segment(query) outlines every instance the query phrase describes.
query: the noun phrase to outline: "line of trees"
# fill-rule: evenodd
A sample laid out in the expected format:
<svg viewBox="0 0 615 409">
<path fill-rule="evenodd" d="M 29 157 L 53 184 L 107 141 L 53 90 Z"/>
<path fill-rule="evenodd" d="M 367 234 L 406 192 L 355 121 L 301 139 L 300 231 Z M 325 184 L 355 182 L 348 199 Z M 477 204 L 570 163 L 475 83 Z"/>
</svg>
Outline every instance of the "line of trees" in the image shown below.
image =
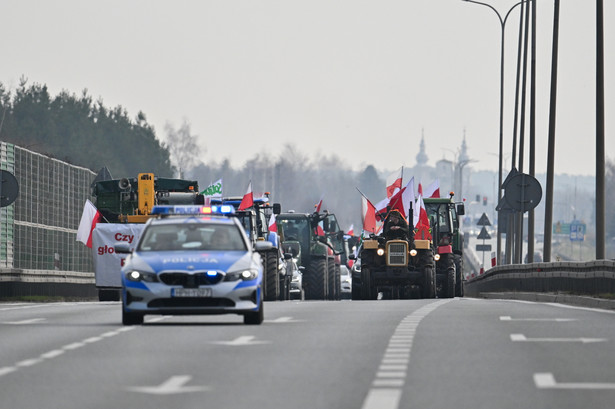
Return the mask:
<svg viewBox="0 0 615 409">
<path fill-rule="evenodd" d="M 110 169 L 115 178 L 146 171 L 172 178 L 174 170 L 171 164 L 168 150 L 156 138 L 153 127 L 147 123 L 145 115 L 140 111 L 135 119 L 131 119 L 123 107 L 107 108 L 100 99 L 95 102 L 85 89 L 80 96 L 63 91 L 53 98 L 49 93 L 46 85 L 36 84 L 28 85 L 28 80 L 22 77 L 16 91 L 8 91 L 4 84 L 0 83 L 0 139 L 43 154 L 77 165 L 89 168 L 96 171 L 105 166 Z"/>
</svg>

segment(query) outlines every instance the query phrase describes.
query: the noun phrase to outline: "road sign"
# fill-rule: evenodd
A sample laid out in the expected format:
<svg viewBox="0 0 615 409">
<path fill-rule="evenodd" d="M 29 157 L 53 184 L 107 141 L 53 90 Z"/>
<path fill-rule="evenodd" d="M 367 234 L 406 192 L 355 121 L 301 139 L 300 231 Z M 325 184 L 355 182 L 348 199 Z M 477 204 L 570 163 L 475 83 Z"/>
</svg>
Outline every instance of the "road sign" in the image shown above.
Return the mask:
<svg viewBox="0 0 615 409">
<path fill-rule="evenodd" d="M 524 173 L 517 173 L 507 179 L 503 185 L 505 192 L 504 199 L 513 209 L 521 212 L 525 212 L 533 209 L 540 203 L 542 196 L 542 187 L 535 177 Z"/>
<path fill-rule="evenodd" d="M 491 224 L 486 213 L 483 213 L 478 222 L 477 223 L 478 226 L 491 226 Z"/>
<path fill-rule="evenodd" d="M 484 226 L 483 226 L 481 230 L 481 231 L 477 237 L 477 239 L 481 239 L 486 240 L 491 238 L 490 234 L 488 232 Z"/>
<path fill-rule="evenodd" d="M 485 252 L 491 251 L 492 247 L 491 244 L 486 244 L 480 245 L 476 245 L 476 251 L 480 251 Z"/>
<path fill-rule="evenodd" d="M 586 230 L 586 225 L 575 220 L 570 225 L 570 241 L 584 241 L 584 238 Z"/>
</svg>

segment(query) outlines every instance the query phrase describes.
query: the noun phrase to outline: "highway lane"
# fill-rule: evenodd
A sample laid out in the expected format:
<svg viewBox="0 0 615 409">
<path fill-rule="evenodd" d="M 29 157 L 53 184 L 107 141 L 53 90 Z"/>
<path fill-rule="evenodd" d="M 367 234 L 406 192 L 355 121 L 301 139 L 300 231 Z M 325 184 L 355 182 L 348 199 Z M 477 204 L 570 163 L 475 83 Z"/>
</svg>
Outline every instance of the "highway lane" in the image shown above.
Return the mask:
<svg viewBox="0 0 615 409">
<path fill-rule="evenodd" d="M 351 301 L 334 302 L 266 302 L 266 321 L 260 326 L 244 326 L 240 316 L 148 316 L 144 326 L 128 327 L 121 326 L 120 305 L 109 303 L 0 304 L 0 409 L 37 408 L 181 407 L 278 408 L 551 408 L 610 408 L 615 398 L 615 315 L 610 312 L 527 302 L 463 298 L 448 300 Z"/>
</svg>

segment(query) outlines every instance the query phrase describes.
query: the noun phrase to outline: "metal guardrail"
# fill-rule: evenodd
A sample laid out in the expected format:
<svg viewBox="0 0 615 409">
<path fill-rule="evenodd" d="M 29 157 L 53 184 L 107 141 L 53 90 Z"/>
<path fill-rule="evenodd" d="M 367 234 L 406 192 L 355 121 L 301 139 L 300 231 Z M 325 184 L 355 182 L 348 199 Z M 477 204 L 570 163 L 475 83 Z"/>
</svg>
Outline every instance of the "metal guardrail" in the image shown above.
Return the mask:
<svg viewBox="0 0 615 409">
<path fill-rule="evenodd" d="M 464 284 L 465 293 L 469 296 L 479 296 L 483 293 L 521 292 L 526 293 L 563 293 L 598 297 L 607 294 L 615 294 L 615 260 L 597 260 L 588 262 L 565 262 L 535 263 L 516 265 L 502 265 L 491 268 L 482 274 L 471 277 Z"/>
</svg>

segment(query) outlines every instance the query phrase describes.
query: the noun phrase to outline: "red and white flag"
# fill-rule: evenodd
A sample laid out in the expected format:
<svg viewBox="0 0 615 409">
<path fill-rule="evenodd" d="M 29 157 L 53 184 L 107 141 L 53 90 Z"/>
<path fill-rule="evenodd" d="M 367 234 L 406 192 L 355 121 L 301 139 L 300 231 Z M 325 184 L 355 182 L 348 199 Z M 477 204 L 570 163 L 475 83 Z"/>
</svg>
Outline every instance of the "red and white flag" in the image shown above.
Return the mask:
<svg viewBox="0 0 615 409">
<path fill-rule="evenodd" d="M 417 201 L 419 205 L 419 216 L 418 221 L 416 227 L 417 230 L 415 235 L 415 239 L 427 240 L 431 240 L 431 236 L 430 229 L 429 220 L 423 200 L 420 194 Z"/>
<path fill-rule="evenodd" d="M 386 180 L 386 186 L 387 198 L 391 198 L 395 193 L 395 189 L 401 189 L 402 181 L 403 167 L 400 167 L 398 170 L 389 175 Z"/>
<path fill-rule="evenodd" d="M 350 236 L 353 236 L 354 234 L 354 226 L 352 223 L 346 234 Z"/>
<path fill-rule="evenodd" d="M 414 194 L 414 178 L 410 178 L 412 179 L 400 190 L 392 196 L 389 200 L 389 204 L 390 210 L 397 209 L 406 219 L 411 220 L 411 216 L 414 217 L 410 213 L 410 203 L 412 203 L 414 208 L 415 195 Z"/>
<path fill-rule="evenodd" d="M 278 230 L 276 220 L 276 215 L 274 214 L 272 214 L 270 218 L 268 226 L 269 232 L 277 232 Z"/>
<path fill-rule="evenodd" d="M 76 236 L 76 240 L 81 242 L 85 244 L 88 248 L 92 248 L 92 233 L 97 223 L 101 221 L 102 215 L 88 198 L 85 203 L 80 222 Z"/>
<path fill-rule="evenodd" d="M 322 197 L 319 202 L 313 207 L 315 207 L 315 211 L 316 213 L 320 213 L 321 207 L 322 207 L 323 199 Z"/>
<path fill-rule="evenodd" d="M 363 230 L 367 232 L 374 233 L 374 235 L 377 231 L 376 213 L 376 209 L 374 205 L 364 196 L 362 196 L 362 214 Z"/>
<path fill-rule="evenodd" d="M 425 198 L 440 198 L 439 181 L 437 178 L 436 180 L 425 189 L 422 195 Z"/>
<path fill-rule="evenodd" d="M 491 255 L 491 266 L 494 267 L 495 267 L 497 263 L 496 256 L 496 252 L 492 252 Z"/>
<path fill-rule="evenodd" d="M 253 198 L 252 184 L 250 180 L 246 194 L 244 195 L 240 204 L 238 210 L 244 210 L 253 206 L 254 203 Z"/>
</svg>

